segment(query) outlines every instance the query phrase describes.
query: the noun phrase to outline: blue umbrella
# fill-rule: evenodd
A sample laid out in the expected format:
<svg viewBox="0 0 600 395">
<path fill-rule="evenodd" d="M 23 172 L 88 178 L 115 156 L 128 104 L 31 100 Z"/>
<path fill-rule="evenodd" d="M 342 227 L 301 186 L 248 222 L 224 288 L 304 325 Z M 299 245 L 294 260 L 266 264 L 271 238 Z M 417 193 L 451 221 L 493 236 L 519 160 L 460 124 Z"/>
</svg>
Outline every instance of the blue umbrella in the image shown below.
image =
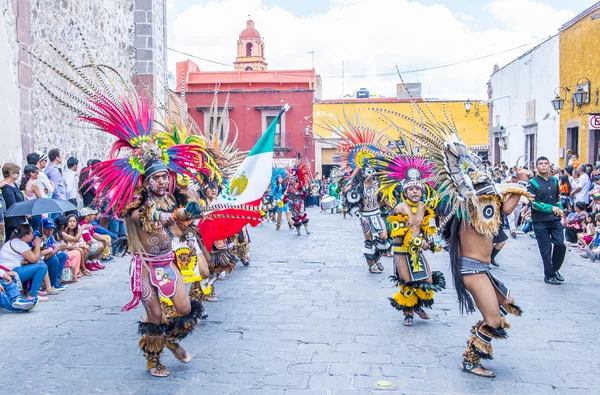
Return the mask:
<svg viewBox="0 0 600 395">
<path fill-rule="evenodd" d="M 76 211 L 77 207 L 68 201 L 64 200 L 45 198 L 40 198 L 17 203 L 16 203 L 8 209 L 5 215 L 7 217 L 13 217 L 31 215 L 31 216 L 54 213 L 62 213 L 68 211 Z"/>
</svg>

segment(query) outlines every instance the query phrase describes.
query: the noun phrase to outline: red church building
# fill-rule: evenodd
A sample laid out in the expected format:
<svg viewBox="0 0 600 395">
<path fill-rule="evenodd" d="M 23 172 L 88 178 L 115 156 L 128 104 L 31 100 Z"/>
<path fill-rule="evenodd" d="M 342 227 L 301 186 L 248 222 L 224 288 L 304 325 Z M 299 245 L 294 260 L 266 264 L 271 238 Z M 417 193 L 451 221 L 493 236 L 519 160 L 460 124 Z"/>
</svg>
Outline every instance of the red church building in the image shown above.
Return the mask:
<svg viewBox="0 0 600 395">
<path fill-rule="evenodd" d="M 201 128 L 206 128 L 210 121 L 209 112 L 216 85 L 220 83 L 219 94 L 219 106 L 223 106 L 228 94 L 229 98 L 228 106 L 232 132 L 237 127 L 239 134 L 237 146 L 242 150 L 250 150 L 279 111 L 287 103 L 291 108 L 282 116 L 278 125 L 274 151 L 275 162 L 284 165 L 292 164 L 297 154 L 308 159 L 314 175 L 315 165 L 314 159 L 315 155 L 314 145 L 311 138 L 313 101 L 320 97 L 321 81 L 315 70 L 267 70 L 264 41 L 256 29 L 252 20 L 248 20 L 246 27 L 239 36 L 237 48 L 237 57 L 234 63 L 234 71 L 201 71 L 197 65 L 190 60 L 178 62 L 176 67 L 177 87 L 181 85 L 181 77 L 185 79 L 186 98 L 191 115 Z"/>
</svg>

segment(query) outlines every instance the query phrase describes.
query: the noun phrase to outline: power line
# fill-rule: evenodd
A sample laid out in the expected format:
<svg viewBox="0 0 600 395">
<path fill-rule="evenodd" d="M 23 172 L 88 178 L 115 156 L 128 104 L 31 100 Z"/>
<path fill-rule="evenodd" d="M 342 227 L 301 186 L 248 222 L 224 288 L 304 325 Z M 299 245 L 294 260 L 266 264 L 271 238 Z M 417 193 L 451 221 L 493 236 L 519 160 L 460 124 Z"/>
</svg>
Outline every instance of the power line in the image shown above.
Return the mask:
<svg viewBox="0 0 600 395">
<path fill-rule="evenodd" d="M 468 63 L 473 62 L 509 52 L 542 42 L 547 39 L 545 38 L 538 41 L 517 46 L 512 48 L 473 58 L 444 64 L 418 68 L 401 70 L 400 74 L 408 74 L 445 68 Z M 371 77 L 382 77 L 393 76 L 397 74 L 397 71 L 382 71 L 371 74 L 362 73 L 360 74 L 353 74 L 347 70 L 341 70 L 343 71 L 329 74 L 319 74 L 324 78 L 349 78 L 353 79 Z M 212 63 L 232 67 L 233 65 L 200 57 L 168 47 L 167 49 L 180 54 Z M 297 76 L 305 77 L 305 74 L 278 72 L 282 75 Z M 380 70 L 385 70 L 389 68 L 381 68 Z"/>
<path fill-rule="evenodd" d="M 167 50 L 169 50 L 186 56 L 197 59 L 201 60 L 215 64 L 224 65 L 224 66 L 233 67 L 233 65 L 232 64 L 228 64 L 204 58 L 194 55 L 184 52 L 168 47 L 167 46 Z"/>
</svg>

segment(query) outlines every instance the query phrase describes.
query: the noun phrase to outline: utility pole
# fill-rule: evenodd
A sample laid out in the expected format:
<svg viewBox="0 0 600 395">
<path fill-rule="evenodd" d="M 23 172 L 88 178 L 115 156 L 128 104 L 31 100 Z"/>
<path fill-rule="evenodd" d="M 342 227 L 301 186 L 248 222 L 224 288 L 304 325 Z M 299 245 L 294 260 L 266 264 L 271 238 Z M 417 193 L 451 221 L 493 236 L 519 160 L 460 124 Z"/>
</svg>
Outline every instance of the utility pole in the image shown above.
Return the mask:
<svg viewBox="0 0 600 395">
<path fill-rule="evenodd" d="M 314 50 L 312 51 L 307 52 L 310 54 L 311 54 L 311 63 L 313 71 L 314 69 Z"/>
</svg>

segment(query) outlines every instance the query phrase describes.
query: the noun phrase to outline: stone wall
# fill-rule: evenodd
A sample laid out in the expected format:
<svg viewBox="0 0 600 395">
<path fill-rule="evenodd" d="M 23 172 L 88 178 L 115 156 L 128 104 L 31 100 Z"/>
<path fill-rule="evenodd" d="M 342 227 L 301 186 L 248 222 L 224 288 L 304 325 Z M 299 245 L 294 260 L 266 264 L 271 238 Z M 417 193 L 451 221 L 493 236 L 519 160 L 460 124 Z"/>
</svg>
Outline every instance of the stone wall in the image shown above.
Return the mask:
<svg viewBox="0 0 600 395">
<path fill-rule="evenodd" d="M 0 97 L 0 118 L 3 124 L 3 127 L 0 133 L 2 144 L 0 144 L 0 164 L 7 162 L 21 163 L 22 155 L 20 125 L 20 100 L 17 69 L 18 49 L 16 35 L 16 24 L 15 11 L 11 0 L 0 0 L 0 10 L 2 14 L 0 21 L 0 63 Z"/>
<path fill-rule="evenodd" d="M 21 157 L 34 150 L 46 152 L 52 148 L 58 147 L 63 149 L 63 157 L 76 156 L 84 163 L 91 158 L 104 159 L 113 140 L 105 133 L 91 129 L 86 123 L 79 121 L 71 111 L 57 104 L 44 89 L 40 82 L 55 87 L 64 87 L 66 82 L 44 66 L 30 58 L 29 51 L 53 64 L 62 66 L 62 61 L 49 47 L 50 42 L 66 53 L 76 65 L 87 63 L 82 36 L 87 42 L 91 56 L 96 62 L 114 67 L 124 78 L 155 93 L 163 84 L 166 67 L 166 0 L 0 0 L 1 21 L 0 46 L 3 55 L 0 59 L 0 86 L 4 92 L 10 92 L 3 99 L 0 114 L 3 120 L 7 118 L 6 113 L 10 107 L 17 116 L 17 120 L 4 127 L 3 135 L 10 129 L 10 137 L 20 137 L 19 148 L 11 142 L 9 147 L 0 147 L 1 163 Z M 149 9 L 149 16 L 142 27 L 134 20 L 140 7 Z M 140 71 L 137 66 L 140 61 L 146 62 L 149 58 L 152 65 Z M 142 32 L 145 39 L 139 39 Z"/>
<path fill-rule="evenodd" d="M 62 66 L 61 61 L 48 46 L 52 43 L 65 52 L 77 64 L 83 64 L 87 61 L 82 34 L 88 44 L 91 55 L 96 62 L 112 66 L 124 77 L 128 79 L 133 78 L 135 53 L 133 45 L 133 0 L 31 0 L 31 52 Z M 59 105 L 45 92 L 40 83 L 33 82 L 33 111 L 34 143 L 35 150 L 45 152 L 54 147 L 64 148 L 63 157 L 76 156 L 85 163 L 90 158 L 104 158 L 114 140 L 105 133 L 91 129 L 86 123 L 77 120 L 71 111 Z M 36 79 L 50 85 L 59 86 L 65 83 L 46 67 L 34 62 L 34 74 Z"/>
</svg>

